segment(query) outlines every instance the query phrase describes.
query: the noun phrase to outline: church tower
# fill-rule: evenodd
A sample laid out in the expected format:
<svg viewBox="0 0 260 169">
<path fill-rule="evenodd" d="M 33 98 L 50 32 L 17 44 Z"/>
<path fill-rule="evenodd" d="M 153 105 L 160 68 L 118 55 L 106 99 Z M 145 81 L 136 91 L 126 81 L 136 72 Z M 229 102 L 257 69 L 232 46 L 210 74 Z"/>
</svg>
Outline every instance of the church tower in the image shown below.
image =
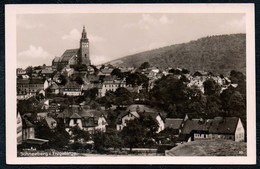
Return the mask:
<svg viewBox="0 0 260 169">
<path fill-rule="evenodd" d="M 82 36 L 81 37 L 80 42 L 79 55 L 79 59 L 78 57 L 79 64 L 91 65 L 89 64 L 91 64 L 89 56 L 89 41 L 87 37 L 87 34 L 85 30 L 85 26 L 83 26 Z"/>
</svg>

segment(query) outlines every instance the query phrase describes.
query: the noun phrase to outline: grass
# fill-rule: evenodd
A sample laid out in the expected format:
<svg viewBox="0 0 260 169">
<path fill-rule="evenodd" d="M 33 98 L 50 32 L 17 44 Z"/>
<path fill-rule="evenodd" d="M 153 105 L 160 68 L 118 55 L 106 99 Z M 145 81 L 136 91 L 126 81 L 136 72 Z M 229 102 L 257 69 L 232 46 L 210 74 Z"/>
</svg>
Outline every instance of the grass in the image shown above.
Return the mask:
<svg viewBox="0 0 260 169">
<path fill-rule="evenodd" d="M 198 140 L 193 142 L 185 143 L 183 144 L 173 148 L 165 155 L 169 156 L 246 156 L 247 152 L 246 143 L 244 142 L 237 142 L 229 140 Z"/>
</svg>

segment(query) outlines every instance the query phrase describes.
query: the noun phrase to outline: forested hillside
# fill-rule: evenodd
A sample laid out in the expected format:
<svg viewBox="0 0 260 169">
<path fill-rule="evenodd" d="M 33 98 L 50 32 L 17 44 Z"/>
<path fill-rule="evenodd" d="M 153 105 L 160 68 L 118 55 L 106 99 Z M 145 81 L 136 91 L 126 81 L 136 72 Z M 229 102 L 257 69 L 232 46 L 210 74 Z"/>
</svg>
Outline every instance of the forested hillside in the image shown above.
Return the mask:
<svg viewBox="0 0 260 169">
<path fill-rule="evenodd" d="M 125 66 L 132 66 L 137 67 L 143 63 L 143 62 L 148 61 L 152 65 L 162 68 L 171 67 L 178 67 L 185 68 L 193 72 L 199 70 L 209 71 L 226 75 L 232 70 L 236 70 L 245 73 L 246 69 L 246 34 L 233 34 L 231 35 L 222 35 L 205 37 L 191 42 L 164 47 L 127 56 L 117 60 L 123 61 L 120 65 Z"/>
</svg>

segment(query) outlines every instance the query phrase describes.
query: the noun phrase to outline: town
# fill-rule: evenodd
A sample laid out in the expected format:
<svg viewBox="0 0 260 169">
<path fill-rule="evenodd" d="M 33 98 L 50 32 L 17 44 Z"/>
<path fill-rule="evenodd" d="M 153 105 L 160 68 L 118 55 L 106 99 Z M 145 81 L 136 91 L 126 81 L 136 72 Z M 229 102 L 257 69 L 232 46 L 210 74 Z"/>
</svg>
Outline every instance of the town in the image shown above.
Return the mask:
<svg viewBox="0 0 260 169">
<path fill-rule="evenodd" d="M 60 152 L 71 152 L 95 154 L 113 154 L 124 155 L 128 153 L 149 153 L 153 154 L 165 155 L 165 151 L 182 144 L 198 140 L 230 140 L 236 142 L 246 142 L 246 78 L 244 74 L 236 70 L 232 70 L 228 76 L 200 70 L 191 73 L 188 68 L 172 67 L 164 69 L 153 66 L 147 61 L 136 67 L 127 67 L 111 62 L 96 66 L 91 64 L 89 48 L 89 41 L 85 27 L 83 27 L 79 48 L 66 50 L 60 57 L 55 57 L 51 65 L 29 66 L 25 69 L 17 68 L 17 139 L 18 157 L 26 150 L 31 151 L 53 149 Z"/>
</svg>

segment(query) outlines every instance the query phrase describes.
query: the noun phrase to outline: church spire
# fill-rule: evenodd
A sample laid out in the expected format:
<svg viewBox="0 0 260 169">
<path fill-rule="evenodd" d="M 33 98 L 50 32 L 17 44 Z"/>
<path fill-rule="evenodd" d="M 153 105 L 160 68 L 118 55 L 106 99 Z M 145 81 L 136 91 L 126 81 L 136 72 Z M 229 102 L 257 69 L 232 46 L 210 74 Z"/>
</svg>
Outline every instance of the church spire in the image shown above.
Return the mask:
<svg viewBox="0 0 260 169">
<path fill-rule="evenodd" d="M 80 38 L 84 39 L 88 38 L 87 37 L 85 29 L 85 25 L 83 25 L 82 37 Z"/>
</svg>

